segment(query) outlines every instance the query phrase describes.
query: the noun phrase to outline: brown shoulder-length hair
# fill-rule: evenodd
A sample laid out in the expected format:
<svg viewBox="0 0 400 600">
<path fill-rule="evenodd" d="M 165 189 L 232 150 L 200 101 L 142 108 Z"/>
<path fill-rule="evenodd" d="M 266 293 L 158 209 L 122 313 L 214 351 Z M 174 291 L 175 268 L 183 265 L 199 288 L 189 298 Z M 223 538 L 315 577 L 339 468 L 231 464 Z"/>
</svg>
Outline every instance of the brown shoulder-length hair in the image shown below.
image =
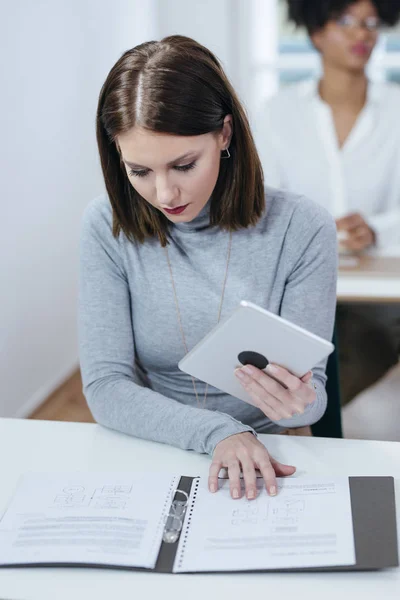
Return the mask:
<svg viewBox="0 0 400 600">
<path fill-rule="evenodd" d="M 265 208 L 264 188 L 262 168 L 244 109 L 216 57 L 206 48 L 190 38 L 174 35 L 157 42 L 153 41 L 141 44 L 125 52 L 112 68 L 100 92 L 96 120 L 97 140 L 105 184 L 113 211 L 113 234 L 117 237 L 122 230 L 129 239 L 144 242 L 146 238 L 157 236 L 164 247 L 167 243 L 170 222 L 162 213 L 147 202 L 132 186 L 123 165 L 116 141 L 117 136 L 137 126 L 156 132 L 186 136 L 192 136 L 221 131 L 226 115 L 232 114 L 233 134 L 229 148 L 231 158 L 221 161 L 219 174 L 212 196 L 210 208 L 210 223 L 226 230 L 235 230 L 253 225 L 258 221 Z"/>
</svg>

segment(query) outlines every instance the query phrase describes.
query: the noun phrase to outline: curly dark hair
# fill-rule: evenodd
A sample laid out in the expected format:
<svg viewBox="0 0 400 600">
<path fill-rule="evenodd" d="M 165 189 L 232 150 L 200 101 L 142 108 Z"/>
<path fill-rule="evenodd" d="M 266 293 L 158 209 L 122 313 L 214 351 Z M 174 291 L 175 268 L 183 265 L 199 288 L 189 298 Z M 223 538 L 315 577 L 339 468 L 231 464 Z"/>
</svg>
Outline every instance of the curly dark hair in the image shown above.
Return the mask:
<svg viewBox="0 0 400 600">
<path fill-rule="evenodd" d="M 298 26 L 305 26 L 310 36 L 323 27 L 328 21 L 341 15 L 349 5 L 356 4 L 358 0 L 287 0 L 289 20 L 293 21 Z M 400 17 L 400 0 L 371 0 L 377 11 L 381 21 L 388 26 L 395 26 Z"/>
</svg>

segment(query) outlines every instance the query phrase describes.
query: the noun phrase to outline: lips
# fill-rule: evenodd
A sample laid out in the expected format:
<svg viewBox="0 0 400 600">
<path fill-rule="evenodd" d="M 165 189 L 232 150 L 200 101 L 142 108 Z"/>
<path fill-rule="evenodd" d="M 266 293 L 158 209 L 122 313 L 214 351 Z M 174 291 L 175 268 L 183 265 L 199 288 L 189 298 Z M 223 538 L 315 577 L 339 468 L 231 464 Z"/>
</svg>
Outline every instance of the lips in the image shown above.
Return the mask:
<svg viewBox="0 0 400 600">
<path fill-rule="evenodd" d="M 180 214 L 185 210 L 188 205 L 185 205 L 171 209 L 164 208 L 164 209 L 168 214 L 175 215 Z"/>
<path fill-rule="evenodd" d="M 357 55 L 360 56 L 365 56 L 369 54 L 370 52 L 370 47 L 366 44 L 362 43 L 358 43 L 358 44 L 353 45 L 351 49 L 352 53 Z"/>
</svg>

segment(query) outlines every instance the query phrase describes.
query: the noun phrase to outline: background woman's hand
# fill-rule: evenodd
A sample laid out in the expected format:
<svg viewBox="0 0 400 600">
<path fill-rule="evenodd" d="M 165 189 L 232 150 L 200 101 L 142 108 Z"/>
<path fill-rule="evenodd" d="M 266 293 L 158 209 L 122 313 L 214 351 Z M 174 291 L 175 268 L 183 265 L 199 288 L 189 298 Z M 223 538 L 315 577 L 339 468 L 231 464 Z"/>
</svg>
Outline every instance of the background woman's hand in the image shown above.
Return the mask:
<svg viewBox="0 0 400 600">
<path fill-rule="evenodd" d="M 276 495 L 277 491 L 276 476 L 286 476 L 291 475 L 296 471 L 295 467 L 282 464 L 271 457 L 263 444 L 250 432 L 233 435 L 219 442 L 215 448 L 212 462 L 209 472 L 209 489 L 212 493 L 218 490 L 218 476 L 221 468 L 227 467 L 230 485 L 230 491 L 232 498 L 236 499 L 242 496 L 240 473 L 242 472 L 245 486 L 245 494 L 248 499 L 253 499 L 257 497 L 256 468 L 260 471 L 263 477 L 268 493 L 272 496 Z"/>
<path fill-rule="evenodd" d="M 316 400 L 316 390 L 310 384 L 312 372 L 308 372 L 302 379 L 298 378 L 282 367 L 269 364 L 265 372 L 251 365 L 247 365 L 235 371 L 235 374 L 244 388 L 250 395 L 254 404 L 269 418 L 274 421 L 278 421 L 282 419 L 290 419 L 299 414 L 303 414 L 307 406 Z"/>
<path fill-rule="evenodd" d="M 340 244 L 346 249 L 352 251 L 361 251 L 371 246 L 375 243 L 376 239 L 375 233 L 362 216 L 358 213 L 353 213 L 345 217 L 336 220 L 336 224 L 338 232 L 346 232 L 346 238 L 340 241 Z"/>
</svg>

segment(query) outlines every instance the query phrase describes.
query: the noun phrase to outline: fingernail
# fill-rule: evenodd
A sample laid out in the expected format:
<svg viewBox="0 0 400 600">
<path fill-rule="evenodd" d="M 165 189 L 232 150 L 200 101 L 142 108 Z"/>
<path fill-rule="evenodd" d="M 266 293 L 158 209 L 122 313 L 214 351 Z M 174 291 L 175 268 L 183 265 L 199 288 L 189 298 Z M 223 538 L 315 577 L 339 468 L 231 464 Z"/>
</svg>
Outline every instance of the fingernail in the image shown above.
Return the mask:
<svg viewBox="0 0 400 600">
<path fill-rule="evenodd" d="M 243 367 L 243 371 L 244 371 L 250 375 L 253 375 L 254 373 L 254 369 L 251 365 L 247 365 Z"/>
<path fill-rule="evenodd" d="M 235 371 L 235 375 L 240 379 L 243 380 L 247 377 L 246 376 L 241 370 L 242 369 L 239 369 Z"/>
<path fill-rule="evenodd" d="M 216 486 L 215 484 L 211 484 L 210 487 L 210 489 L 211 493 L 215 493 L 216 491 Z"/>
<path fill-rule="evenodd" d="M 238 499 L 239 497 L 239 492 L 237 488 L 233 489 L 233 497 L 234 499 Z"/>
<path fill-rule="evenodd" d="M 271 486 L 269 490 L 270 496 L 275 496 L 277 492 L 275 486 Z"/>
<path fill-rule="evenodd" d="M 267 372 L 269 372 L 273 374 L 277 374 L 278 373 L 278 369 L 274 365 L 268 364 L 267 369 L 266 367 Z"/>
<path fill-rule="evenodd" d="M 253 490 L 249 490 L 247 495 L 248 499 L 254 499 L 255 495 L 255 491 Z"/>
</svg>

